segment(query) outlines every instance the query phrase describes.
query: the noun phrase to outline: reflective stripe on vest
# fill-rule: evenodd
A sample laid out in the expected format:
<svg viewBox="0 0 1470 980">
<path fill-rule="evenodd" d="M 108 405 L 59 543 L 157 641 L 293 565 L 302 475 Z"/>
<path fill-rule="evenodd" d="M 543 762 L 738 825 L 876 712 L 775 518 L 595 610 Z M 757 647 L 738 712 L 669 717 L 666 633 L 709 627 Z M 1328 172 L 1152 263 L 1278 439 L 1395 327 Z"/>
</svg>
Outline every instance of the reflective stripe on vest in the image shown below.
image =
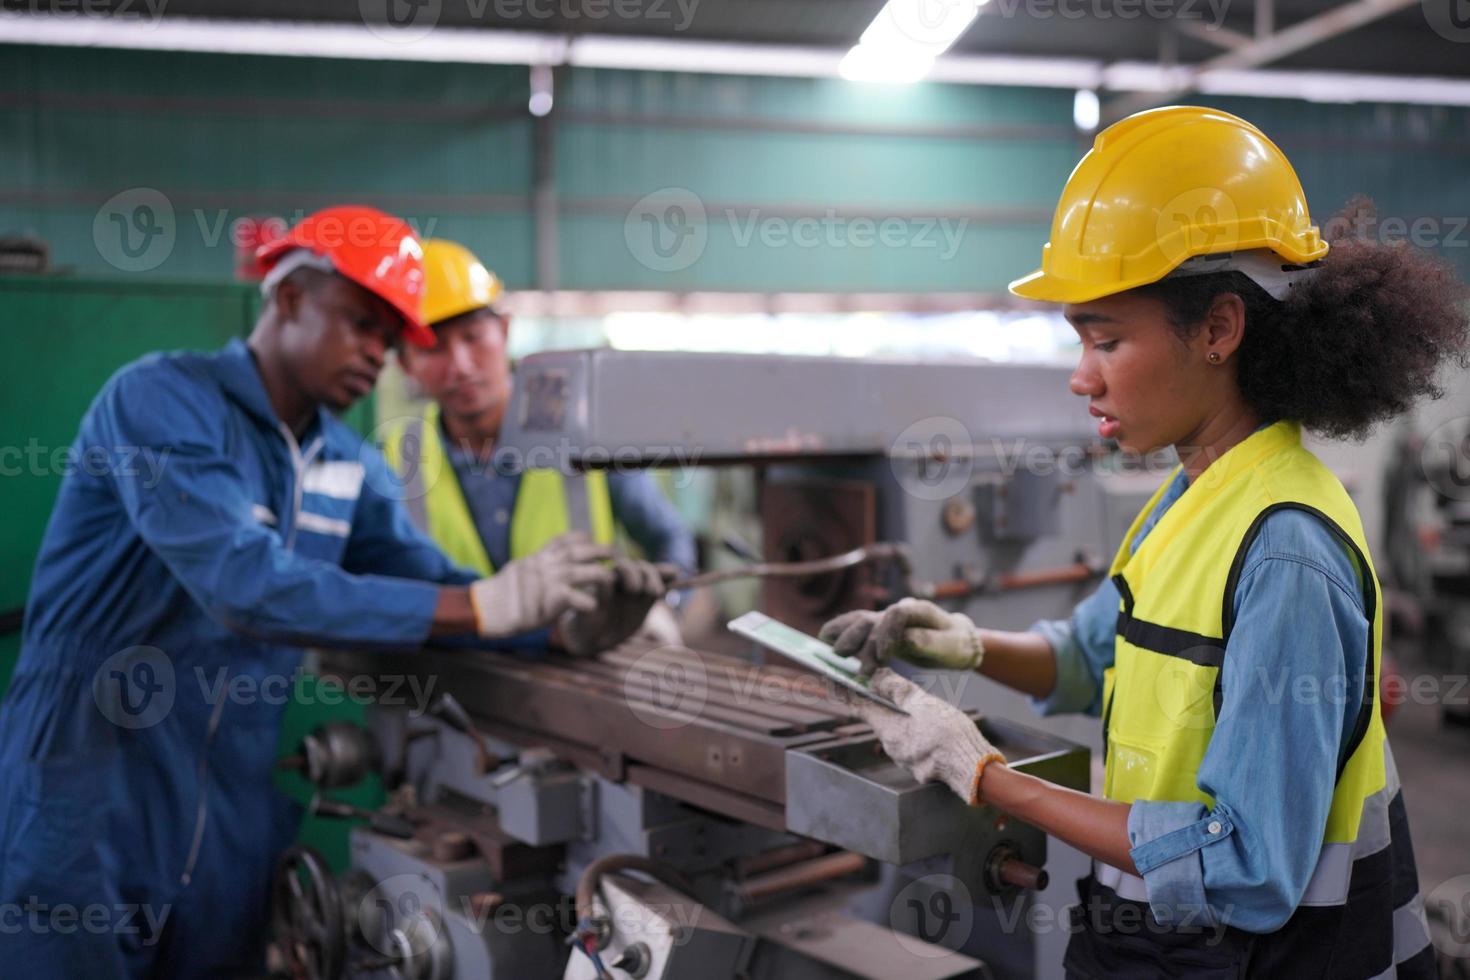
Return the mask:
<svg viewBox="0 0 1470 980">
<path fill-rule="evenodd" d="M 450 558 L 487 576 L 494 571 L 439 435 L 438 405 L 429 403 L 422 414 L 389 431 L 383 452 L 404 480 L 404 501 L 414 525 L 428 534 Z M 598 542 L 611 543 L 614 536 L 614 521 L 605 473 L 597 472 L 567 476 L 549 468 L 523 471 L 511 518 L 510 559 L 516 559 L 535 552 L 556 536 L 573 529 L 586 531 Z"/>
<path fill-rule="evenodd" d="M 1348 902 L 1354 863 L 1367 857 L 1388 861 L 1393 808 L 1403 808 L 1374 695 L 1378 687 L 1382 634 L 1378 585 L 1356 508 L 1336 478 L 1300 442 L 1300 427 L 1283 421 L 1261 429 L 1214 461 L 1163 515 L 1134 551 L 1129 548 L 1172 480 L 1159 489 L 1136 517 L 1109 570 L 1121 596 L 1113 666 L 1104 671 L 1104 796 L 1127 803 L 1142 800 L 1196 802 L 1210 809 L 1216 802 L 1198 786 L 1198 771 L 1208 749 L 1222 701 L 1223 666 L 1233 625 L 1235 592 L 1247 552 L 1266 516 L 1288 506 L 1310 513 L 1330 528 L 1351 554 L 1359 573 L 1370 643 L 1361 710 L 1339 765 L 1319 861 L 1299 907 L 1340 906 Z M 1363 910 L 1369 921 L 1378 916 L 1410 919 L 1408 912 L 1418 888 L 1396 898 L 1384 889 L 1355 890 L 1351 900 L 1383 907 Z M 1143 879 L 1100 864 L 1095 869 L 1099 881 L 1129 899 L 1142 900 Z M 1411 931 L 1401 945 L 1413 945 L 1421 934 Z"/>
</svg>

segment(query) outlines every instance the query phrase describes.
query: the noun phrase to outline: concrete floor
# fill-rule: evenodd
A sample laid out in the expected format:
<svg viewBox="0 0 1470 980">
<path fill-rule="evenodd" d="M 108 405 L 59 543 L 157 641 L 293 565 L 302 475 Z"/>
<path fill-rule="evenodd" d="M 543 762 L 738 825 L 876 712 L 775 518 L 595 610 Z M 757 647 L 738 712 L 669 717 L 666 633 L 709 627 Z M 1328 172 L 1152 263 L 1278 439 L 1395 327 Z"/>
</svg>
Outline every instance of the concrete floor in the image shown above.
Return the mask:
<svg viewBox="0 0 1470 980">
<path fill-rule="evenodd" d="M 1433 910 L 1458 909 L 1462 916 L 1470 913 L 1470 727 L 1441 722 L 1441 705 L 1432 699 L 1408 697 L 1388 721 L 1389 738 L 1400 774 L 1414 846 L 1420 886 L 1434 920 Z M 1445 926 L 1431 921 L 1431 933 L 1440 952 L 1441 977 L 1470 977 L 1470 922 L 1462 918 L 1457 925 Z M 1463 705 L 1470 701 L 1470 684 L 1462 684 L 1463 675 L 1449 675 L 1401 656 L 1399 670 L 1412 685 L 1415 678 L 1438 678 L 1438 696 Z"/>
<path fill-rule="evenodd" d="M 1470 728 L 1442 723 L 1440 705 L 1415 703 L 1412 698 L 1401 705 L 1388 724 L 1389 737 L 1400 774 L 1413 837 L 1421 887 L 1426 894 L 1451 877 L 1470 874 L 1470 782 Z M 1470 684 L 1457 693 L 1460 698 L 1470 698 Z M 1454 685 L 1448 678 L 1441 690 L 1449 695 Z M 1419 668 L 1400 666 L 1412 675 Z M 1439 677 L 1439 672 L 1430 670 L 1425 675 Z"/>
</svg>

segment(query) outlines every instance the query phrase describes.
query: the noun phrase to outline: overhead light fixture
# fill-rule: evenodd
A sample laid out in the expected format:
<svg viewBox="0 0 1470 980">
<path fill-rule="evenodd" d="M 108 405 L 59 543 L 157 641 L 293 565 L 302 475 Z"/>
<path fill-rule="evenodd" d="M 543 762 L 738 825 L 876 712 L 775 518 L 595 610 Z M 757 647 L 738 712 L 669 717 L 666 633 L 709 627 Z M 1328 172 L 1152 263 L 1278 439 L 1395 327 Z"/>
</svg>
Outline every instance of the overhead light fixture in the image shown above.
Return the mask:
<svg viewBox="0 0 1470 980">
<path fill-rule="evenodd" d="M 1097 92 L 1091 89 L 1078 89 L 1074 96 L 1073 117 L 1076 128 L 1082 132 L 1091 132 L 1098 127 L 1101 117 L 1101 109 L 1100 100 Z"/>
<path fill-rule="evenodd" d="M 979 7 L 988 0 L 888 0 L 839 66 L 839 74 L 850 80 L 907 83 L 916 81 L 928 74 L 935 62 L 965 31 L 978 15 Z"/>
<path fill-rule="evenodd" d="M 838 70 L 841 77 L 850 81 L 879 82 L 904 84 L 917 81 L 929 73 L 934 64 L 934 58 L 930 56 L 883 51 L 866 45 L 859 44 L 851 49 L 840 62 Z"/>
<path fill-rule="evenodd" d="M 533 116 L 543 117 L 549 114 L 554 105 L 553 82 L 553 71 L 551 66 L 546 64 L 535 64 L 530 69 L 530 84 L 531 92 L 528 102 L 528 110 Z"/>
</svg>

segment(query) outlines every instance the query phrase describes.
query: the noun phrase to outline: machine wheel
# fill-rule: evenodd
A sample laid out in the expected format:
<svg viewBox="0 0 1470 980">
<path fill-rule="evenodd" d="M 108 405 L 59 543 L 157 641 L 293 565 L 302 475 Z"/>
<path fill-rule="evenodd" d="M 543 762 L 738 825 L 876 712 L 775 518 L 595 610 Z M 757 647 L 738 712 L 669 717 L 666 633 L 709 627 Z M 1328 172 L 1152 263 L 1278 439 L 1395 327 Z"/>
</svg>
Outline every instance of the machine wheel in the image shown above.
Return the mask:
<svg viewBox="0 0 1470 980">
<path fill-rule="evenodd" d="M 319 853 L 309 847 L 297 846 L 286 852 L 278 863 L 272 886 L 272 919 L 274 940 L 292 975 L 299 980 L 339 980 L 344 974 L 347 947 L 344 914 L 339 889 L 326 862 Z"/>
</svg>

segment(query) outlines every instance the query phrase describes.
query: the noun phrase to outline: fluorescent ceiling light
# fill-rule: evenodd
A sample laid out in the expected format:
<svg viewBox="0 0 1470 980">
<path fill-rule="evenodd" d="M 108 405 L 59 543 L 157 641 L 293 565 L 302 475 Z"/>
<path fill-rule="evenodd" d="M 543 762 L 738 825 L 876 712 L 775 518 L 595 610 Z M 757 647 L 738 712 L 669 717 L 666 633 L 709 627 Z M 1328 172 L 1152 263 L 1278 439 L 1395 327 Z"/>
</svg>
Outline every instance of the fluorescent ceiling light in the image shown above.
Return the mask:
<svg viewBox="0 0 1470 980">
<path fill-rule="evenodd" d="M 1095 91 L 1088 89 L 1078 89 L 1075 94 L 1073 111 L 1074 117 L 1074 124 L 1079 131 L 1090 132 L 1098 126 L 1101 116 L 1101 106 L 1099 97 Z"/>
<path fill-rule="evenodd" d="M 935 58 L 929 55 L 904 51 L 883 51 L 862 43 L 850 50 L 839 65 L 839 74 L 845 79 L 856 81 L 896 83 L 907 83 L 914 82 L 925 76 L 933 67 Z"/>
<path fill-rule="evenodd" d="M 842 62 L 839 70 L 842 77 L 852 80 L 910 83 L 926 76 L 934 66 L 935 60 L 959 38 L 974 20 L 980 7 L 987 0 L 888 0 Z"/>
<path fill-rule="evenodd" d="M 889 0 L 861 36 L 859 44 L 883 51 L 921 52 L 935 58 L 947 50 L 964 32 L 974 20 L 982 3 L 975 0 Z"/>
</svg>

